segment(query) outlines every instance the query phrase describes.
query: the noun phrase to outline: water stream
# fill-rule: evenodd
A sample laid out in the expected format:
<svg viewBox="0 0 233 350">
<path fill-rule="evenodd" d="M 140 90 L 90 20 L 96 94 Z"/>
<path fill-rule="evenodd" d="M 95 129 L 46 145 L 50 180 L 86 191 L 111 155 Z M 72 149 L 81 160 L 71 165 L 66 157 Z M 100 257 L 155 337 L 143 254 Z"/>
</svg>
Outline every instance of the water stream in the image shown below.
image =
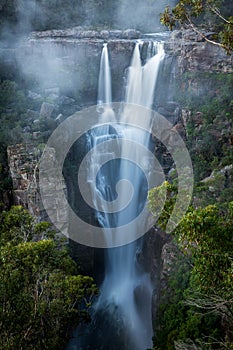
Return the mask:
<svg viewBox="0 0 233 350">
<path fill-rule="evenodd" d="M 100 295 L 94 306 L 92 325 L 80 341 L 71 343 L 68 349 L 125 350 L 145 350 L 152 347 L 152 338 L 153 334 L 151 312 L 152 287 L 149 274 L 145 273 L 137 258 L 141 250 L 142 238 L 129 244 L 114 248 L 105 249 L 105 276 L 100 289 Z M 88 181 L 92 183 L 93 202 L 97 208 L 96 217 L 101 227 L 105 228 L 118 227 L 133 219 L 142 209 L 146 202 L 148 187 L 147 182 L 140 168 L 126 160 L 134 151 L 133 147 L 128 146 L 126 150 L 121 144 L 121 139 L 125 139 L 135 141 L 148 148 L 150 140 L 150 134 L 128 125 L 134 116 L 127 112 L 127 108 L 122 111 L 122 117 L 125 127 L 118 125 L 112 106 L 111 78 L 107 44 L 104 44 L 101 57 L 98 94 L 98 109 L 100 113 L 100 123 L 106 122 L 110 124 L 94 128 L 88 137 L 89 148 L 95 149 L 96 145 L 110 139 L 119 140 L 119 150 L 121 157 L 116 156 L 116 151 L 102 153 L 94 152 L 90 164 L 90 177 Z M 125 102 L 151 108 L 153 101 L 154 91 L 160 64 L 164 57 L 163 44 L 151 42 L 148 46 L 148 59 L 142 66 L 141 53 L 143 42 L 136 42 L 130 66 L 128 70 L 127 82 L 125 89 Z M 108 202 L 115 202 L 122 210 L 109 212 Z M 129 183 L 133 184 L 133 194 L 128 205 L 129 189 Z M 106 234 L 106 241 L 112 246 L 113 236 Z M 96 181 L 93 181 L 93 174 L 96 173 L 96 168 L 100 169 Z M 107 162 L 101 167 L 105 158 L 112 160 Z M 121 179 L 127 180 L 122 182 L 118 189 L 117 185 Z M 136 224 L 133 229 L 136 233 L 138 229 Z M 144 159 L 148 164 L 149 169 L 149 159 Z M 142 159 L 138 159 L 139 164 Z"/>
</svg>

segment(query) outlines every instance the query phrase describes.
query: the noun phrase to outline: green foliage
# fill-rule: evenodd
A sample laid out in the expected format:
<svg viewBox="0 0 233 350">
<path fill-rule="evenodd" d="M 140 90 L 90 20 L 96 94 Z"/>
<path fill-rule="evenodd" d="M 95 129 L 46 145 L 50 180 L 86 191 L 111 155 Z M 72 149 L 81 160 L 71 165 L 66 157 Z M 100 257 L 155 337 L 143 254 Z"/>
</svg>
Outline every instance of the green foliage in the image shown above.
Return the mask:
<svg viewBox="0 0 233 350">
<path fill-rule="evenodd" d="M 199 349 L 206 350 L 232 348 L 232 297 L 232 282 L 233 274 L 232 259 L 233 243 L 232 239 L 233 225 L 232 206 L 233 194 L 231 182 L 232 178 L 232 171 L 230 166 L 225 173 L 224 167 L 232 164 L 233 147 L 231 138 L 233 108 L 232 100 L 233 74 L 202 72 L 198 73 L 186 72 L 177 82 L 175 100 L 190 112 L 186 119 L 187 145 L 193 164 L 196 182 L 194 188 L 193 205 L 197 209 L 191 208 L 174 232 L 174 237 L 181 252 L 181 256 L 177 254 L 172 264 L 167 283 L 160 301 L 160 306 L 156 318 L 154 346 L 156 350 L 169 349 Z M 157 224 L 164 229 L 173 209 L 176 198 L 177 188 L 177 175 L 174 171 L 169 177 L 172 181 L 172 185 L 167 182 L 149 192 L 149 206 L 154 215 L 158 216 L 160 208 L 165 200 L 164 208 L 158 219 Z M 200 181 L 210 176 L 204 182 Z"/>
<path fill-rule="evenodd" d="M 192 210 L 186 214 L 181 222 L 177 231 L 178 240 L 184 251 L 192 252 L 192 255 L 194 259 L 193 280 L 193 284 L 202 291 L 206 293 L 214 293 L 219 294 L 224 297 L 228 297 L 229 293 L 231 294 L 232 281 L 233 275 L 232 266 L 232 256 L 233 248 L 232 233 L 233 223 L 232 202 L 223 209 L 213 205 L 210 205 L 205 208 L 200 208 L 196 210 Z"/>
<path fill-rule="evenodd" d="M 219 293 L 223 295 L 231 290 L 232 270 L 232 259 L 233 243 L 232 239 L 233 219 L 233 201 L 228 204 L 224 204 L 220 206 L 214 205 L 210 205 L 204 208 L 190 209 L 180 222 L 174 233 L 180 246 L 184 253 L 191 254 L 194 261 L 193 277 L 196 287 L 201 290 Z M 163 188 L 169 189 L 164 208 L 158 223 L 164 228 L 170 215 L 175 201 L 176 195 L 175 188 L 166 181 L 164 184 L 149 191 L 148 197 L 150 210 L 154 213 L 156 213 L 160 204 L 161 190 Z"/>
<path fill-rule="evenodd" d="M 173 252 L 176 257 L 172 263 L 168 281 L 168 285 L 161 300 L 161 304 L 158 312 L 155 338 L 154 342 L 157 350 L 161 349 L 174 349 L 174 342 L 181 341 L 209 338 L 209 348 L 203 345 L 203 349 L 220 349 L 226 347 L 231 348 L 232 331 L 231 326 L 233 319 L 232 291 L 233 269 L 233 242 L 232 238 L 233 226 L 233 202 L 217 205 L 210 205 L 204 208 L 190 208 L 174 232 L 174 237 L 181 252 L 180 254 Z M 163 211 L 158 222 L 164 228 L 173 207 L 176 191 L 174 187 L 165 182 L 165 184 L 149 192 L 149 205 L 151 210 L 156 213 L 162 187 L 173 189 L 173 196 L 167 196 Z M 204 190 L 207 184 L 202 184 Z M 214 338 L 216 345 L 212 344 Z"/>
<path fill-rule="evenodd" d="M 8 211 L 3 211 L 0 218 L 0 244 L 3 245 L 7 244 L 9 241 L 12 244 L 17 244 L 34 240 L 37 240 L 55 238 L 55 231 L 51 230 L 51 225 L 47 222 L 41 222 L 37 223 L 34 217 L 31 216 L 26 209 L 21 206 L 14 206 Z"/>
<path fill-rule="evenodd" d="M 232 13 L 224 13 L 224 8 L 226 1 L 220 0 L 180 0 L 172 9 L 168 6 L 165 8 L 164 12 L 161 16 L 161 23 L 168 27 L 172 30 L 178 24 L 184 27 L 190 27 L 207 41 L 224 48 L 227 53 L 231 54 L 233 50 L 233 20 Z M 215 30 L 216 34 L 211 40 L 204 34 L 203 27 L 206 31 Z"/>
<path fill-rule="evenodd" d="M 167 181 L 166 180 L 163 184 L 150 190 L 148 194 L 148 205 L 150 210 L 153 214 L 155 217 L 159 217 L 157 223 L 161 228 L 165 230 L 166 226 L 167 223 L 175 203 L 176 199 L 177 191 L 177 187 L 173 185 Z"/>
<path fill-rule="evenodd" d="M 190 282 L 192 263 L 191 256 L 185 257 L 174 244 L 173 249 L 173 254 L 175 257 L 170 270 L 168 284 L 162 295 L 158 312 L 156 316 L 154 343 L 156 350 L 161 350 L 166 349 L 175 350 L 174 342 L 178 340 L 183 341 L 187 339 L 196 339 L 206 335 L 214 337 L 215 339 L 221 335 L 219 328 L 220 324 L 220 320 L 218 316 L 214 315 L 207 315 L 203 312 L 196 313 L 195 307 L 190 307 L 185 303 L 186 299 L 192 295 L 192 291 L 190 289 Z"/>
<path fill-rule="evenodd" d="M 177 80 L 176 94 L 175 99 L 181 104 L 183 108 L 189 110 L 191 115 L 186 119 L 187 145 L 193 164 L 195 181 L 199 181 L 208 176 L 217 168 L 220 169 L 227 165 L 232 164 L 233 149 L 232 138 L 232 123 L 233 109 L 232 96 L 231 92 L 233 87 L 233 74 L 219 73 L 211 73 L 207 72 L 193 73 L 188 72 Z"/>
<path fill-rule="evenodd" d="M 63 349 L 74 326 L 81 322 L 89 320 L 88 309 L 91 303 L 92 298 L 97 292 L 92 278 L 78 274 L 77 266 L 68 254 L 66 246 L 54 236 L 54 232 L 49 229 L 49 223 L 36 223 L 29 213 L 21 207 L 14 207 L 8 212 L 3 212 L 1 219 L 0 272 L 0 345 L 1 349 L 49 349 Z"/>
<path fill-rule="evenodd" d="M 7 80 L 3 80 L 0 84 L 0 118 L 1 122 L 0 129 L 0 134 L 1 142 L 4 142 L 6 144 L 13 143 L 17 140 L 12 139 L 12 130 L 19 128 L 19 130 L 22 134 L 22 129 L 26 124 L 26 109 L 31 107 L 31 103 L 25 95 L 24 91 L 20 89 L 17 83 L 13 81 Z M 18 142 L 23 139 L 21 134 L 20 137 L 17 141 Z"/>
</svg>

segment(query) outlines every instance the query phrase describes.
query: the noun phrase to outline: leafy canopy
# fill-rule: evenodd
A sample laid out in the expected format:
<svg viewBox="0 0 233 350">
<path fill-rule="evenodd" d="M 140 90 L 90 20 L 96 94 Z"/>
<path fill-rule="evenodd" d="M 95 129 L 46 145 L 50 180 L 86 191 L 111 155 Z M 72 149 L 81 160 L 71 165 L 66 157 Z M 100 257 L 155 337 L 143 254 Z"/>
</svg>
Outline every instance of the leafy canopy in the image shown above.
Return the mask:
<svg viewBox="0 0 233 350">
<path fill-rule="evenodd" d="M 175 7 L 171 8 L 168 5 L 165 9 L 163 14 L 161 14 L 161 23 L 173 30 L 178 24 L 184 28 L 190 28 L 197 33 L 204 39 L 212 44 L 217 45 L 225 49 L 227 53 L 231 54 L 233 50 L 233 14 L 230 12 L 233 10 L 231 1 L 217 0 L 180 0 Z M 207 33 L 213 31 L 211 39 Z M 228 10 L 226 11 L 226 6 Z"/>
<path fill-rule="evenodd" d="M 0 223 L 0 348 L 5 350 L 16 349 L 38 350 L 43 349 L 63 349 L 69 338 L 73 327 L 83 321 L 89 321 L 88 307 L 90 307 L 92 298 L 97 292 L 96 288 L 91 277 L 80 275 L 76 265 L 69 255 L 65 243 L 56 238 L 48 223 L 36 223 L 32 216 L 24 209 L 19 206 L 13 208 L 8 212 L 2 212 Z"/>
<path fill-rule="evenodd" d="M 233 202 L 209 206 L 195 209 L 191 206 L 173 233 L 175 241 L 181 252 L 181 256 L 186 258 L 190 263 L 190 270 L 182 271 L 182 276 L 178 274 L 180 268 L 186 268 L 182 261 L 180 266 L 170 278 L 167 291 L 168 295 L 166 300 L 161 304 L 159 314 L 159 323 L 155 341 L 157 349 L 168 348 L 174 349 L 174 341 L 190 339 L 195 340 L 199 338 L 200 342 L 203 337 L 216 337 L 216 347 L 212 349 L 232 349 L 233 299 L 232 283 L 233 277 Z M 165 228 L 175 202 L 177 193 L 176 187 L 167 182 L 151 190 L 149 194 L 149 206 L 152 213 L 156 213 L 161 200 L 161 192 L 168 191 L 163 211 L 157 223 L 161 228 Z M 186 285 L 183 289 L 179 279 L 185 277 Z M 216 329 L 220 327 L 221 323 L 222 334 L 215 334 Z M 173 293 L 172 285 L 174 281 L 178 283 Z M 224 340 L 220 347 L 221 336 Z M 217 321 L 219 317 L 221 322 Z"/>
</svg>

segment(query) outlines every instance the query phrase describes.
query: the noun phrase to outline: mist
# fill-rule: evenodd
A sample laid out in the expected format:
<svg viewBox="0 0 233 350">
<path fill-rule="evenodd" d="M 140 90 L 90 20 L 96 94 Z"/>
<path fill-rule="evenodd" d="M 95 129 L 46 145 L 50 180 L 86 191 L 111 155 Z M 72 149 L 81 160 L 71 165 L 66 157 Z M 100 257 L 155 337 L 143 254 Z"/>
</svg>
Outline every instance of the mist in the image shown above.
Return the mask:
<svg viewBox="0 0 233 350">
<path fill-rule="evenodd" d="M 139 29 L 143 32 L 153 31 L 157 28 L 163 28 L 160 23 L 159 16 L 167 5 L 173 6 L 178 0 L 140 0 L 136 2 L 132 0 L 102 0 L 98 1 L 90 0 L 86 1 L 78 0 L 12 0 L 6 1 L 2 0 L 0 3 L 0 12 L 1 16 L 0 23 L 1 37 L 6 38 L 8 34 L 18 37 L 31 31 L 36 30 L 42 30 L 68 28 L 74 26 L 80 26 L 87 27 L 91 29 L 102 28 L 122 29 L 129 28 Z"/>
<path fill-rule="evenodd" d="M 137 1 L 136 5 L 134 0 L 126 0 L 121 2 L 120 0 L 117 8 L 115 24 L 121 27 L 128 28 L 135 28 L 144 32 L 149 32 L 162 31 L 166 30 L 164 26 L 160 23 L 160 15 L 164 10 L 167 5 L 173 6 L 178 2 L 175 0 L 151 0 Z"/>
<path fill-rule="evenodd" d="M 101 0 L 97 1 L 91 0 L 86 1 L 78 0 L 11 0 L 7 1 L 1 0 L 0 5 L 1 16 L 0 29 L 0 56 L 2 76 L 8 75 L 8 67 L 13 68 L 16 76 L 21 76 L 25 81 L 29 81 L 40 90 L 52 87 L 59 87 L 64 94 L 72 97 L 76 94 L 81 99 L 80 91 L 85 98 L 85 88 L 87 80 L 91 90 L 95 92 L 98 72 L 95 71 L 100 58 L 99 54 L 100 50 L 95 47 L 93 52 L 84 53 L 86 49 L 74 42 L 63 44 L 35 39 L 30 39 L 30 33 L 34 31 L 42 31 L 54 29 L 65 29 L 80 25 L 84 30 L 91 29 L 97 30 L 106 29 L 122 29 L 133 28 L 145 33 L 167 30 L 160 23 L 160 14 L 169 3 L 165 0 L 140 0 L 136 2 L 132 0 Z M 171 6 L 175 4 L 176 0 L 168 0 Z M 93 101 L 95 96 L 93 92 Z"/>
</svg>

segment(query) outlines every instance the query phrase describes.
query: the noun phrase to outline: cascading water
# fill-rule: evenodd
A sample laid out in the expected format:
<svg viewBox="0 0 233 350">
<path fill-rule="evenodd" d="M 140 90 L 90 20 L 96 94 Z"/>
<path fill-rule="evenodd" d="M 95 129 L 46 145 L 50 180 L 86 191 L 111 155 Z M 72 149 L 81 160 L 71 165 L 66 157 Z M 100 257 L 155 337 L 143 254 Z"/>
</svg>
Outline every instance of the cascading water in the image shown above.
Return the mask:
<svg viewBox="0 0 233 350">
<path fill-rule="evenodd" d="M 128 245 L 116 248 L 110 249 L 106 251 L 106 265 L 105 278 L 101 288 L 101 294 L 96 306 L 97 310 L 110 308 L 114 306 L 117 318 L 121 319 L 127 332 L 128 342 L 126 349 L 144 350 L 152 346 L 152 333 L 151 304 L 152 288 L 149 276 L 140 269 L 136 260 L 136 254 L 140 247 L 141 239 Z M 152 103 L 155 85 L 160 63 L 164 55 L 164 52 L 160 44 L 158 54 L 149 59 L 145 66 L 142 66 L 140 55 L 140 43 L 136 43 L 127 82 L 126 91 L 126 103 L 132 103 L 144 106 L 150 108 Z M 133 204 L 130 209 L 131 213 L 122 211 L 116 214 L 116 223 L 120 226 L 125 223 L 125 216 L 130 217 L 137 214 L 141 203 L 146 200 L 142 198 L 142 187 L 144 187 L 144 195 L 147 194 L 140 172 L 125 162 L 119 163 L 119 179 L 129 179 L 133 182 L 135 194 L 133 200 Z M 124 138 L 136 141 L 148 147 L 149 141 L 149 136 L 134 128 L 126 126 L 121 132 Z M 123 111 L 123 117 L 128 123 L 133 116 Z M 128 148 L 127 151 L 130 159 L 130 153 L 134 151 Z M 123 189 L 122 195 L 128 191 Z M 122 155 L 126 151 L 122 150 Z"/>
<path fill-rule="evenodd" d="M 100 105 L 104 104 L 110 107 L 112 102 L 112 94 L 111 77 L 109 61 L 107 45 L 106 42 L 103 46 L 100 65 L 99 81 L 98 88 L 98 99 L 97 104 Z"/>
<path fill-rule="evenodd" d="M 91 184 L 94 206 L 99 209 L 96 213 L 97 220 L 103 229 L 112 227 L 116 229 L 136 217 L 146 202 L 148 186 L 140 169 L 129 163 L 125 158 L 130 159 L 130 154 L 134 152 L 133 146 L 125 148 L 120 143 L 121 139 L 133 140 L 149 148 L 149 134 L 138 129 L 127 125 L 135 116 L 127 112 L 127 104 L 135 104 L 150 108 L 153 102 L 154 91 L 160 63 L 164 56 L 162 44 L 150 44 L 148 51 L 149 57 L 145 65 L 141 64 L 140 49 L 142 43 L 138 42 L 135 46 L 131 64 L 129 68 L 126 89 L 125 108 L 122 112 L 122 119 L 126 126 L 118 125 L 112 108 L 111 87 L 111 79 L 107 45 L 104 44 L 101 58 L 98 97 L 98 109 L 101 113 L 100 121 L 108 124 L 96 126 L 88 136 L 89 147 L 94 149 L 100 143 L 110 139 L 119 140 L 119 146 L 121 157 L 116 157 L 116 153 L 107 151 L 101 154 L 94 151 L 90 165 L 90 176 L 88 180 Z M 140 239 L 129 244 L 114 248 L 105 249 L 105 277 L 100 289 L 100 295 L 94 307 L 94 321 L 92 329 L 86 337 L 85 341 L 77 347 L 72 345 L 71 349 L 124 350 L 144 350 L 152 347 L 152 338 L 153 334 L 151 312 L 152 287 L 149 274 L 145 273 L 136 258 L 141 249 L 142 240 Z M 127 201 L 127 196 L 129 191 L 128 182 L 133 183 L 134 193 L 130 204 L 126 209 L 108 213 L 109 206 L 105 203 L 116 200 L 121 209 Z M 114 238 L 106 233 L 106 241 L 109 246 L 113 246 L 112 242 Z M 127 179 L 123 183 L 120 191 L 116 191 L 117 183 L 123 179 Z M 93 182 L 93 174 L 96 174 L 96 168 L 101 169 Z M 134 233 L 139 229 L 135 224 Z M 139 165 L 141 160 L 137 159 Z M 149 158 L 144 161 L 149 162 Z"/>
<path fill-rule="evenodd" d="M 126 103 L 132 103 L 141 105 L 150 109 L 153 101 L 154 90 L 159 70 L 160 63 L 164 57 L 163 43 L 149 43 L 148 48 L 148 56 L 150 57 L 144 66 L 143 67 L 141 63 L 140 52 L 140 41 L 135 47 L 131 65 L 129 69 L 129 73 L 126 91 Z M 155 53 L 156 47 L 157 49 L 157 53 Z"/>
</svg>

